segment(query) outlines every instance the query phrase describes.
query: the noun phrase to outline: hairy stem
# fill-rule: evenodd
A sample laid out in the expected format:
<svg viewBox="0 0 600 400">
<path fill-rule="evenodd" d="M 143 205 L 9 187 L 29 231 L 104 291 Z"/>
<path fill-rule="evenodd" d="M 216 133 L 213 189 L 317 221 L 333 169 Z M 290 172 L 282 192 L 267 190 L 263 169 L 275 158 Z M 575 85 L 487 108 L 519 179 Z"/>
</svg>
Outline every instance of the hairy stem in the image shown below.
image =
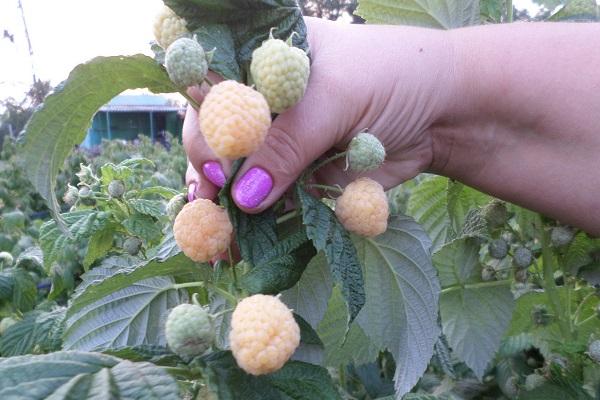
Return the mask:
<svg viewBox="0 0 600 400">
<path fill-rule="evenodd" d="M 502 286 L 511 284 L 511 280 L 507 279 L 508 280 L 503 280 L 487 282 L 481 282 L 477 283 L 460 285 L 452 286 L 445 288 L 440 293 L 443 294 L 458 290 L 465 289 L 474 289 L 490 287 Z"/>
</svg>

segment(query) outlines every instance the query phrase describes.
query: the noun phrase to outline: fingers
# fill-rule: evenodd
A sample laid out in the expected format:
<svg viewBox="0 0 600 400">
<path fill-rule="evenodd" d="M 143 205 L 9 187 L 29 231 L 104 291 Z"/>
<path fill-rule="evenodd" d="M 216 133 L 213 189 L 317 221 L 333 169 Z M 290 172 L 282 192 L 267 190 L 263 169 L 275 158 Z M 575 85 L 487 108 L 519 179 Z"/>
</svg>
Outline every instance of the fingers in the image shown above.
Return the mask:
<svg viewBox="0 0 600 400">
<path fill-rule="evenodd" d="M 219 188 L 211 182 L 202 174 L 198 173 L 191 163 L 188 162 L 188 167 L 186 173 L 186 184 L 188 188 L 188 201 L 191 202 L 197 199 L 203 198 L 207 199 L 214 200 L 219 191 Z"/>
</svg>

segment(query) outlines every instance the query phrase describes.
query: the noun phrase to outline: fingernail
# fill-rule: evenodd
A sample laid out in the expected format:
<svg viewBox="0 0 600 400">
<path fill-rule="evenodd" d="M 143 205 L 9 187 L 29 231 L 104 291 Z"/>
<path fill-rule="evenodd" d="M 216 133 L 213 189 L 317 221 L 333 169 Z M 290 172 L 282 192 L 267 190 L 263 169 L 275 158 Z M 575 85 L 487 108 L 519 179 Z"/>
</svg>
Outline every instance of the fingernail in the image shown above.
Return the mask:
<svg viewBox="0 0 600 400">
<path fill-rule="evenodd" d="M 272 189 L 273 185 L 273 181 L 270 175 L 264 170 L 258 167 L 254 167 L 249 170 L 239 179 L 234 188 L 234 196 L 238 204 L 246 208 L 255 208 L 268 196 Z"/>
<path fill-rule="evenodd" d="M 202 167 L 203 173 L 208 180 L 214 184 L 219 187 L 223 187 L 225 185 L 226 179 L 225 175 L 221 166 L 219 162 L 213 161 L 209 161 L 204 163 Z"/>
<path fill-rule="evenodd" d="M 196 193 L 197 183 L 193 182 L 188 187 L 188 202 L 193 202 L 196 198 Z"/>
</svg>

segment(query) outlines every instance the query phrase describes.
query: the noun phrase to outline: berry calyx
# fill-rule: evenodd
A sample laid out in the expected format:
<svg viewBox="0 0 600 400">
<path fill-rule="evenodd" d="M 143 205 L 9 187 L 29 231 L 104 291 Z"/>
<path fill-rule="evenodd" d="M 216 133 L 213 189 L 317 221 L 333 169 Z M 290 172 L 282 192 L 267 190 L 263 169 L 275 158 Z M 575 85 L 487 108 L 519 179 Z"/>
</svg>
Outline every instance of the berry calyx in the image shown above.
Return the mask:
<svg viewBox="0 0 600 400">
<path fill-rule="evenodd" d="M 369 178 L 359 178 L 346 186 L 341 196 L 336 199 L 335 212 L 338 219 L 346 229 L 362 236 L 373 237 L 383 233 L 387 228 L 387 222 L 389 215 L 389 208 L 387 198 L 382 186 L 377 182 Z"/>
<path fill-rule="evenodd" d="M 231 330 L 229 336 L 232 353 L 238 365 L 246 372 L 253 375 L 262 375 L 277 371 L 286 363 L 300 343 L 300 329 L 291 311 L 278 297 L 258 294 L 246 298 L 239 302 L 232 315 L 231 322 Z"/>
<path fill-rule="evenodd" d="M 186 256 L 195 261 L 200 262 L 206 262 L 227 250 L 230 244 L 233 228 L 228 216 L 226 210 L 207 199 L 198 199 L 184 206 L 175 219 L 173 227 L 173 231 L 176 242 Z"/>
<path fill-rule="evenodd" d="M 213 86 L 203 102 L 199 112 L 199 123 L 201 131 L 207 144 L 217 156 L 232 159 L 248 156 L 255 151 L 263 143 L 271 125 L 271 117 L 268 105 L 262 94 L 247 86 L 232 80 L 227 80 Z"/>
</svg>

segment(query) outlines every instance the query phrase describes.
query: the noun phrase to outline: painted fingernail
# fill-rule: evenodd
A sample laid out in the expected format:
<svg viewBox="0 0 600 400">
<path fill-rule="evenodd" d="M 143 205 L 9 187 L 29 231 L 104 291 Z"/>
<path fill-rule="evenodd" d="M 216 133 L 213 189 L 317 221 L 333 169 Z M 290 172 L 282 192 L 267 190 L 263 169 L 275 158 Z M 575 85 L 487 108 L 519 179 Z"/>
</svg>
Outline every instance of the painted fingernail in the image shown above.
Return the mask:
<svg viewBox="0 0 600 400">
<path fill-rule="evenodd" d="M 244 174 L 237 182 L 234 189 L 234 196 L 238 204 L 246 208 L 255 208 L 268 196 L 272 189 L 273 185 L 273 181 L 270 175 L 264 170 L 258 167 L 253 167 Z"/>
<path fill-rule="evenodd" d="M 209 161 L 204 163 L 202 167 L 203 173 L 208 180 L 214 184 L 219 187 L 223 187 L 226 181 L 226 178 L 220 163 L 215 161 Z"/>
<path fill-rule="evenodd" d="M 188 187 L 188 202 L 193 202 L 196 198 L 196 193 L 197 183 L 193 182 Z"/>
</svg>

